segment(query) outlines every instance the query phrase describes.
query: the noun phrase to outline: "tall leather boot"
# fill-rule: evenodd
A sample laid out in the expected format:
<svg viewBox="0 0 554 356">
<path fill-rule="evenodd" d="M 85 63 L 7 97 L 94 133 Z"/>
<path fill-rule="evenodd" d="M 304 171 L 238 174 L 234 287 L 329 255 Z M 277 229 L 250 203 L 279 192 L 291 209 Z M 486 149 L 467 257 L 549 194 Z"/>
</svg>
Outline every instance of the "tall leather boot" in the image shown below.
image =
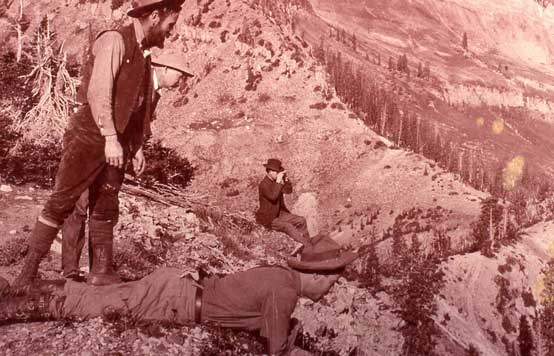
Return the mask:
<svg viewBox="0 0 554 356">
<path fill-rule="evenodd" d="M 114 284 L 122 282 L 121 278 L 116 273 L 112 263 L 113 255 L 113 244 L 92 245 L 93 255 L 92 268 L 87 280 L 87 283 L 93 285 L 98 286 Z"/>
<path fill-rule="evenodd" d="M 63 314 L 63 307 L 65 300 L 64 288 L 65 280 L 57 281 L 41 281 L 31 285 L 19 288 L 15 287 L 9 288 L 0 295 L 0 325 L 18 322 L 40 321 L 53 320 L 60 318 Z"/>
<path fill-rule="evenodd" d="M 89 225 L 90 235 L 89 243 L 92 245 L 92 266 L 87 283 L 93 285 L 99 286 L 113 284 L 122 282 L 119 276 L 117 275 L 113 266 L 113 227 L 114 223 L 110 221 L 101 220 L 91 217 Z"/>
<path fill-rule="evenodd" d="M 29 242 L 29 249 L 22 270 L 14 282 L 14 286 L 23 286 L 32 284 L 36 280 L 40 263 L 43 258 L 48 252 L 58 232 L 58 228 L 51 227 L 39 221 L 37 221 Z"/>
</svg>

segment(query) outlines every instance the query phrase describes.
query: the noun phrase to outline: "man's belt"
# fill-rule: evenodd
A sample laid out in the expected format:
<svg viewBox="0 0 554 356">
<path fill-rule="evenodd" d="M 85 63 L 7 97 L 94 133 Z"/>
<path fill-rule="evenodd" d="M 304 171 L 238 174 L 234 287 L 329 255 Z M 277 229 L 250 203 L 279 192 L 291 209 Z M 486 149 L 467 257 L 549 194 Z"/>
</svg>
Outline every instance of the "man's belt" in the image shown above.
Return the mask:
<svg viewBox="0 0 554 356">
<path fill-rule="evenodd" d="M 197 286 L 196 290 L 194 306 L 195 309 L 194 314 L 195 323 L 200 325 L 201 321 L 202 301 L 202 299 L 203 289 L 201 285 Z"/>
<path fill-rule="evenodd" d="M 202 307 L 203 285 L 203 278 L 207 275 L 204 270 L 200 268 L 196 273 L 187 272 L 182 275 L 181 274 L 181 278 L 187 278 L 191 280 L 193 284 L 196 288 L 194 300 L 194 320 L 196 324 L 200 324 L 202 320 Z"/>
</svg>

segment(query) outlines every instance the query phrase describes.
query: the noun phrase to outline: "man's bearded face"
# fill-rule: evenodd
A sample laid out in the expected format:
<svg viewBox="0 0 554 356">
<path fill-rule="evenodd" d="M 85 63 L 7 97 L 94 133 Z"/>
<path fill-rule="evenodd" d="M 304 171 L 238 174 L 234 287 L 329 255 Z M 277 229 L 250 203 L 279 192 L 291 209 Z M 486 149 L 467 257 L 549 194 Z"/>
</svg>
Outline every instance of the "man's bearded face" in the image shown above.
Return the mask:
<svg viewBox="0 0 554 356">
<path fill-rule="evenodd" d="M 179 15 L 179 13 L 171 12 L 165 16 L 161 15 L 160 20 L 152 29 L 148 37 L 148 42 L 153 46 L 160 48 L 164 48 L 164 43 L 166 38 L 170 37 L 172 34 Z"/>
</svg>

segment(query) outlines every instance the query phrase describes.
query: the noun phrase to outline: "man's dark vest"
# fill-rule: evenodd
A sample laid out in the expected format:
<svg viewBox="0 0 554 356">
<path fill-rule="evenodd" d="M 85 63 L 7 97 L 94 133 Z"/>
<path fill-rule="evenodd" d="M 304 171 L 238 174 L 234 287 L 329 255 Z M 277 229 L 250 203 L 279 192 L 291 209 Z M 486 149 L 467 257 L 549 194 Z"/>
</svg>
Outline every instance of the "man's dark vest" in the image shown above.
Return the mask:
<svg viewBox="0 0 554 356">
<path fill-rule="evenodd" d="M 141 115 L 143 119 L 140 127 L 149 127 L 152 111 L 152 87 L 150 77 L 150 57 L 145 58 L 137 42 L 133 24 L 114 30 L 121 34 L 124 41 L 125 51 L 123 61 L 117 74 L 113 88 L 113 111 L 115 128 L 119 134 L 124 133 L 132 116 L 138 120 Z M 94 61 L 91 48 L 89 52 L 89 57 L 83 69 L 82 82 L 77 97 L 77 101 L 84 104 L 88 102 L 86 98 Z M 141 93 L 144 98 L 140 109 L 138 100 Z M 96 38 L 100 37 L 105 31 L 102 31 Z"/>
</svg>

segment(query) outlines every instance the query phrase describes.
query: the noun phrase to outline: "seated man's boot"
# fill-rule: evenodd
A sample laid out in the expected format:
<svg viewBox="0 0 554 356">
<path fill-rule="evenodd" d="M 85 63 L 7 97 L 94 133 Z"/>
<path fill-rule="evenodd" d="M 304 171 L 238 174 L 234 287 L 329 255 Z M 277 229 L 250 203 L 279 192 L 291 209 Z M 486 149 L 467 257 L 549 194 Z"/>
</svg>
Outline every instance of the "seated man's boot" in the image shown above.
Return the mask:
<svg viewBox="0 0 554 356">
<path fill-rule="evenodd" d="M 16 322 L 43 321 L 56 319 L 62 316 L 62 309 L 65 301 L 64 288 L 65 280 L 57 281 L 37 281 L 35 284 L 26 286 L 21 288 L 13 287 L 5 289 L 0 296 L 0 325 Z"/>
<path fill-rule="evenodd" d="M 92 263 L 92 267 L 86 283 L 97 286 L 114 284 L 123 282 L 119 276 L 118 276 L 113 267 L 113 244 L 93 244 L 92 249 L 93 256 Z"/>
</svg>

